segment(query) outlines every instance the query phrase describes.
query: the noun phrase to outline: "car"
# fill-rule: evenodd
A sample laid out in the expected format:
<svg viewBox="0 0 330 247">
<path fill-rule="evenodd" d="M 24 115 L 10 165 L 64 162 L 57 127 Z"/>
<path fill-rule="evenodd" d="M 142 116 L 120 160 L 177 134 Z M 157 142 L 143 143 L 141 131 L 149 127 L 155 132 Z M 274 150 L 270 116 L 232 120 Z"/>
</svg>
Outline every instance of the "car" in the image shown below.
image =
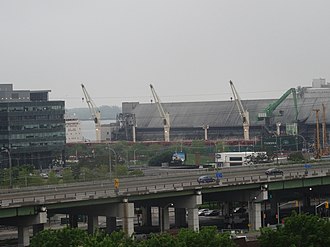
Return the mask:
<svg viewBox="0 0 330 247">
<path fill-rule="evenodd" d="M 219 210 L 210 210 L 206 212 L 203 214 L 206 216 L 219 216 L 220 212 Z"/>
<path fill-rule="evenodd" d="M 46 173 L 40 173 L 40 176 L 43 178 L 47 179 L 48 178 L 48 174 Z"/>
<path fill-rule="evenodd" d="M 197 181 L 199 184 L 202 183 L 208 183 L 215 182 L 215 179 L 212 177 L 208 175 L 202 175 L 204 176 L 200 176 L 197 180 Z"/>
<path fill-rule="evenodd" d="M 206 212 L 211 211 L 209 209 L 205 208 L 203 209 L 199 209 L 198 214 L 200 216 L 204 216 Z"/>
<path fill-rule="evenodd" d="M 283 175 L 283 171 L 277 168 L 269 168 L 269 169 L 265 171 L 265 173 L 267 176 L 272 175 Z"/>
</svg>

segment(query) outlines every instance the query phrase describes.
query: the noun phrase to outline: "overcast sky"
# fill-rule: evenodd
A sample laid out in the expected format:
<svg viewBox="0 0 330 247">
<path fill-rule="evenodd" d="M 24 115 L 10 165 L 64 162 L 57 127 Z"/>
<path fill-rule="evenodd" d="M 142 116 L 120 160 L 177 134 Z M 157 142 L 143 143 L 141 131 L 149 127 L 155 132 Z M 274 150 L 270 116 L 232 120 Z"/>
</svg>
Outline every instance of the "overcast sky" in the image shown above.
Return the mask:
<svg viewBox="0 0 330 247">
<path fill-rule="evenodd" d="M 149 0 L 0 0 L 0 83 L 14 83 L 14 89 L 51 90 L 50 99 L 66 100 L 66 108 L 87 107 L 87 103 L 82 101 L 83 93 L 81 87 L 82 82 L 97 105 L 119 105 L 127 101 L 151 102 L 152 96 L 149 84 L 153 85 L 162 102 L 222 100 L 228 100 L 232 96 L 228 80 L 233 81 L 242 99 L 279 98 L 289 87 L 310 86 L 313 78 L 327 78 L 330 82 L 330 0 Z"/>
</svg>

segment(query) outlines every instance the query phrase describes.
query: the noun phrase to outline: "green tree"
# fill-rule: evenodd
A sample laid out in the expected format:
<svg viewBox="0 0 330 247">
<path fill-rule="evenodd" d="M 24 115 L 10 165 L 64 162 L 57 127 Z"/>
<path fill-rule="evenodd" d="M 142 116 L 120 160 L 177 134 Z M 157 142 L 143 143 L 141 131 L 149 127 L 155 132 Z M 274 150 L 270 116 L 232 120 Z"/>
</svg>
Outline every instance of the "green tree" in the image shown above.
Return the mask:
<svg viewBox="0 0 330 247">
<path fill-rule="evenodd" d="M 124 176 L 128 174 L 128 170 L 126 165 L 117 165 L 117 167 L 116 165 L 114 170 L 116 171 L 114 171 L 116 176 Z"/>
<path fill-rule="evenodd" d="M 59 180 L 56 176 L 56 175 L 54 171 L 50 171 L 50 173 L 48 175 L 48 184 L 58 184 Z"/>
<path fill-rule="evenodd" d="M 313 215 L 301 214 L 297 215 L 294 211 L 291 216 L 287 218 L 285 218 L 285 222 L 284 226 L 279 226 L 275 231 L 269 228 L 265 228 L 261 229 L 261 234 L 259 238 L 260 243 L 262 247 L 281 247 L 285 246 L 292 247 L 321 247 L 330 246 L 330 222 L 326 220 Z"/>
<path fill-rule="evenodd" d="M 215 226 L 211 226 L 209 227 L 205 227 L 201 228 L 200 232 L 196 232 L 190 229 L 181 229 L 177 237 L 180 244 L 180 247 L 197 247 L 201 246 L 206 247 L 236 247 L 236 244 L 230 239 L 230 235 L 226 233 L 222 234 L 220 234 Z"/>
<path fill-rule="evenodd" d="M 147 241 L 146 239 L 142 245 L 142 242 L 140 246 L 147 247 L 178 247 L 180 246 L 177 239 L 171 235 L 167 234 L 168 233 L 165 233 L 161 234 L 151 234 L 151 236 Z"/>
<path fill-rule="evenodd" d="M 302 152 L 292 152 L 294 153 L 290 153 L 287 159 L 290 161 L 297 162 L 306 160 L 305 159 L 305 158 Z"/>
<path fill-rule="evenodd" d="M 171 160 L 172 162 L 172 157 L 173 153 L 170 149 L 159 154 L 157 154 L 150 159 L 149 161 L 149 165 L 152 166 L 161 166 L 162 163 L 166 163 L 170 164 Z"/>
<path fill-rule="evenodd" d="M 39 246 L 48 247 L 60 246 L 63 247 L 73 247 L 84 246 L 84 244 L 88 239 L 89 237 L 86 231 L 78 228 L 64 228 L 56 230 L 51 229 L 47 229 L 40 232 L 32 238 L 30 246 L 33 247 L 41 247 Z"/>
<path fill-rule="evenodd" d="M 74 178 L 73 173 L 71 168 L 65 168 L 63 171 L 62 175 L 63 177 L 63 182 L 65 183 L 69 183 L 74 181 Z"/>
</svg>

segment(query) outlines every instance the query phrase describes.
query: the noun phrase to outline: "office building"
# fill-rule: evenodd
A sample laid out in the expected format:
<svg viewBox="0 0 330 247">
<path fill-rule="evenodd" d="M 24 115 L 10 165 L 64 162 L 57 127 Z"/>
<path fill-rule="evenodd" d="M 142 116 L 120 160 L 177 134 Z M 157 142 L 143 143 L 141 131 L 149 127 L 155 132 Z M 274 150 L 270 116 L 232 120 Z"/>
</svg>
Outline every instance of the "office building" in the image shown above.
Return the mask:
<svg viewBox="0 0 330 247">
<path fill-rule="evenodd" d="M 12 84 L 0 84 L 0 145 L 1 151 L 0 162 L 2 168 L 7 167 L 10 163 L 14 166 L 19 165 L 31 164 L 38 168 L 47 167 L 55 160 L 62 160 L 66 141 L 64 113 L 65 113 L 65 105 L 64 101 L 50 101 L 48 97 L 49 90 L 14 90 Z"/>
</svg>

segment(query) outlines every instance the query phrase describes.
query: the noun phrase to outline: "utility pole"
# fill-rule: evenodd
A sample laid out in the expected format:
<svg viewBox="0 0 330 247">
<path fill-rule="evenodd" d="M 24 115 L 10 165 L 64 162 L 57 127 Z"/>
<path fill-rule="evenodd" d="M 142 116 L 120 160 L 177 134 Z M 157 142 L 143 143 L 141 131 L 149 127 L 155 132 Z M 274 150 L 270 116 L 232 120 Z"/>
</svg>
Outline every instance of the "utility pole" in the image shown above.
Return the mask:
<svg viewBox="0 0 330 247">
<path fill-rule="evenodd" d="M 322 110 L 323 108 L 322 115 L 322 145 L 323 143 L 322 148 L 322 154 L 328 154 L 327 146 L 327 142 L 326 125 L 326 108 L 324 103 L 322 103 Z"/>
<path fill-rule="evenodd" d="M 315 158 L 318 159 L 320 158 L 320 144 L 319 127 L 319 111 L 321 110 L 317 109 L 314 109 L 312 110 L 316 112 L 316 133 L 315 150 Z"/>
</svg>

